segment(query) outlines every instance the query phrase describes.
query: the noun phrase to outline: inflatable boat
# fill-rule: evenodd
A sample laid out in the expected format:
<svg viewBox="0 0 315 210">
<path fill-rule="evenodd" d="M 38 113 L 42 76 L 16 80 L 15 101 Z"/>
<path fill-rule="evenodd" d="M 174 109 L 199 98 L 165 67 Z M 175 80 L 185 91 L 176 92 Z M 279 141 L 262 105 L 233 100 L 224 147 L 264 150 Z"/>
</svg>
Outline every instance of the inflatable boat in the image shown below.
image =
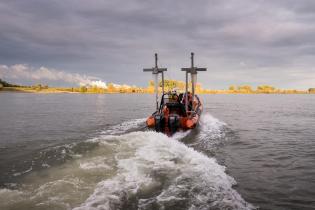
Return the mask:
<svg viewBox="0 0 315 210">
<path fill-rule="evenodd" d="M 155 99 L 156 106 L 156 110 L 153 114 L 148 117 L 146 121 L 147 127 L 151 128 L 158 132 L 162 132 L 169 136 L 173 135 L 176 132 L 182 130 L 194 129 L 198 125 L 200 117 L 202 113 L 203 107 L 202 103 L 198 96 L 195 93 L 195 89 L 197 78 L 197 71 L 206 71 L 206 68 L 200 68 L 194 67 L 194 53 L 191 53 L 191 68 L 183 68 L 180 70 L 185 71 L 186 75 L 185 92 L 183 93 L 178 93 L 174 90 L 166 93 L 164 89 L 164 72 L 168 70 L 165 68 L 159 68 L 157 64 L 158 58 L 156 53 L 155 56 L 155 67 L 148 69 L 143 69 L 143 71 L 148 72 L 152 72 L 154 77 L 155 91 L 156 96 Z M 160 73 L 162 76 L 162 94 L 159 102 L 158 77 Z M 188 83 L 189 78 L 188 78 L 190 74 L 191 79 Z M 191 87 L 191 91 L 189 91 L 189 86 Z"/>
</svg>

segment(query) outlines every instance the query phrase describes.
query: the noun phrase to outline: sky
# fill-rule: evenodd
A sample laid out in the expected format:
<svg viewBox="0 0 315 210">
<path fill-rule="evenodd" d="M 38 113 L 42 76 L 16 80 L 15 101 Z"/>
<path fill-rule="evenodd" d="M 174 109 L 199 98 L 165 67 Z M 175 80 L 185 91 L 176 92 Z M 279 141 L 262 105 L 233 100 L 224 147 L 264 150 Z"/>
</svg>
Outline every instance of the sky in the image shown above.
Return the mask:
<svg viewBox="0 0 315 210">
<path fill-rule="evenodd" d="M 50 85 L 75 85 L 88 81 L 146 86 L 152 77 L 149 73 L 143 73 L 142 68 L 154 67 L 154 53 L 159 53 L 159 66 L 168 68 L 165 78 L 183 80 L 185 75 L 179 69 L 190 66 L 190 52 L 195 52 L 195 66 L 206 67 L 208 71 L 198 73 L 198 80 L 205 88 L 218 89 L 225 89 L 232 85 L 250 85 L 254 86 L 266 84 L 282 88 L 307 89 L 315 86 L 315 0 L 309 0 L 171 0 L 161 0 L 157 1 L 147 0 L 30 0 L 5 0 L 0 2 L 0 78 L 22 84 L 43 83 Z"/>
</svg>

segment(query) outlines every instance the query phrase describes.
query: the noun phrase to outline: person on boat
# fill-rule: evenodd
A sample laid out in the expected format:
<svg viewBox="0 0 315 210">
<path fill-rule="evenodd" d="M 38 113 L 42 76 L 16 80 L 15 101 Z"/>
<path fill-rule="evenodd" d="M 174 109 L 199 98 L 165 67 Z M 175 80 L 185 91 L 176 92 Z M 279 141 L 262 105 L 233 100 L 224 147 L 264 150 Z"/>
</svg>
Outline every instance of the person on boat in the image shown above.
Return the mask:
<svg viewBox="0 0 315 210">
<path fill-rule="evenodd" d="M 187 92 L 188 104 L 188 111 L 191 111 L 192 109 L 192 94 L 189 92 Z M 182 102 L 181 103 L 185 105 L 186 103 L 186 94 L 184 94 L 182 100 Z"/>
<path fill-rule="evenodd" d="M 170 94 L 170 97 L 171 101 L 176 102 L 178 102 L 179 95 L 178 97 L 177 92 L 176 90 L 172 90 Z"/>
</svg>

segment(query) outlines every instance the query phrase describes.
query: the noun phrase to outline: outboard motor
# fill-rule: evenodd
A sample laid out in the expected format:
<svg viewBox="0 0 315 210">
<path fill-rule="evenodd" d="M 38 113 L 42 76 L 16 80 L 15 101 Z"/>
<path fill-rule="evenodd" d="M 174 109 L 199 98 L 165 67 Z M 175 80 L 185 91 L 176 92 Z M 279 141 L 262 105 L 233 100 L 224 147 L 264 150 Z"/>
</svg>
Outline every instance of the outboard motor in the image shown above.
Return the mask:
<svg viewBox="0 0 315 210">
<path fill-rule="evenodd" d="M 180 126 L 180 122 L 179 117 L 178 115 L 170 115 L 168 121 L 168 125 L 170 133 L 173 134 L 178 130 Z"/>
<path fill-rule="evenodd" d="M 164 128 L 164 122 L 163 124 L 164 120 L 164 117 L 160 114 L 158 114 L 154 116 L 155 120 L 155 130 L 158 132 L 163 132 Z"/>
</svg>

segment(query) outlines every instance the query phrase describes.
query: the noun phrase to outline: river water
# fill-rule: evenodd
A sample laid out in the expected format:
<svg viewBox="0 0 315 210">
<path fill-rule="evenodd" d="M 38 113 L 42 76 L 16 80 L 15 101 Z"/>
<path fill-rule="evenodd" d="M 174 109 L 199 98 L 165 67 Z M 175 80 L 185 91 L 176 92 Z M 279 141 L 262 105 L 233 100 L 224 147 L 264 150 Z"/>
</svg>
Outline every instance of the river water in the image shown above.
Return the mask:
<svg viewBox="0 0 315 210">
<path fill-rule="evenodd" d="M 117 94 L 109 95 L 0 93 L 0 209 L 173 209 L 315 209 L 315 95 L 200 95 L 205 107 L 199 127 L 192 131 L 178 133 L 171 137 L 145 129 L 145 118 L 154 111 L 153 95 L 131 95 Z"/>
</svg>

